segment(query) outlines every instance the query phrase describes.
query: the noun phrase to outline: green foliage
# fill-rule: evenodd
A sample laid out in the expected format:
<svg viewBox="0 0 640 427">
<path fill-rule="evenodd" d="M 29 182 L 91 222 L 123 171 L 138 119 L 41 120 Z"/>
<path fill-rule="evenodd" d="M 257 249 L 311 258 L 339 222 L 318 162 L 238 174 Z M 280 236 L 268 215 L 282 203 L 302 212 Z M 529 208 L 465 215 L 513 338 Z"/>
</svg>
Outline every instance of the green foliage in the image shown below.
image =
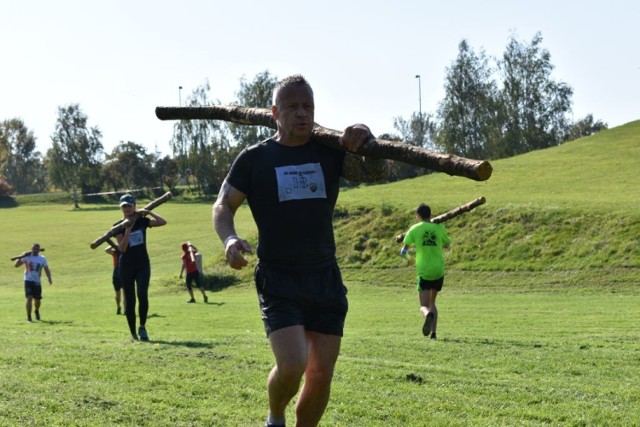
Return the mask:
<svg viewBox="0 0 640 427">
<path fill-rule="evenodd" d="M 445 98 L 440 102 L 435 118 L 427 113 L 428 123 L 426 129 L 438 150 L 475 159 L 495 159 L 508 157 L 558 145 L 564 142 L 593 134 L 608 127 L 601 121 L 594 121 L 591 114 L 573 124 L 568 116 L 571 110 L 573 91 L 569 85 L 552 78 L 553 65 L 549 51 L 542 47 L 542 34 L 536 33 L 530 43 L 522 42 L 513 34 L 509 39 L 501 59 L 495 61 L 495 66 L 491 65 L 484 51 L 475 52 L 466 40 L 462 40 L 458 47 L 458 55 L 447 70 L 445 85 Z M 413 142 L 407 130 L 414 130 L 416 121 L 414 113 L 411 119 L 395 118 L 394 125 L 408 144 Z"/>
<path fill-rule="evenodd" d="M 577 121 L 572 124 L 570 128 L 568 133 L 565 138 L 567 140 L 573 140 L 592 135 L 608 128 L 608 125 L 604 122 L 600 120 L 594 120 L 593 114 L 587 114 L 584 118 Z"/>
<path fill-rule="evenodd" d="M 500 123 L 498 119 L 500 108 L 497 86 L 492 77 L 494 72 L 490 66 L 487 56 L 482 52 L 477 55 L 464 39 L 459 45 L 459 52 L 455 61 L 447 70 L 445 89 L 445 98 L 441 101 L 438 111 L 439 126 L 437 132 L 436 141 L 439 148 L 448 153 L 454 153 L 467 158 L 482 159 L 492 157 L 492 146 L 500 136 Z"/>
<path fill-rule="evenodd" d="M 265 108 L 270 109 L 272 105 L 272 97 L 273 91 L 278 81 L 277 76 L 272 75 L 267 69 L 254 77 L 253 81 L 249 82 L 243 77 L 240 80 L 240 90 L 236 93 L 237 99 L 237 105 L 256 108 Z M 273 130 L 269 128 L 260 126 L 246 126 L 228 122 L 227 126 L 231 134 L 238 149 L 244 148 L 257 143 L 266 139 L 273 135 Z"/>
<path fill-rule="evenodd" d="M 168 187 L 171 192 L 175 192 L 178 184 L 179 176 L 178 164 L 176 160 L 167 155 L 162 158 L 158 158 L 154 165 L 155 175 L 159 181 L 158 182 L 158 186 L 162 187 L 164 186 Z"/>
<path fill-rule="evenodd" d="M 50 179 L 53 184 L 61 189 L 73 192 L 74 207 L 78 208 L 78 190 L 84 193 L 98 192 L 101 188 L 100 174 L 103 151 L 101 140 L 102 135 L 98 127 L 87 128 L 88 117 L 82 112 L 78 104 L 71 104 L 65 107 L 58 107 L 58 116 L 55 127 L 55 131 L 52 137 L 52 146 L 48 151 L 46 157 L 46 164 Z"/>
<path fill-rule="evenodd" d="M 12 187 L 5 179 L 1 178 L 0 179 L 0 197 L 7 197 L 13 192 L 13 188 Z"/>
<path fill-rule="evenodd" d="M 193 185 L 200 194 L 211 195 L 218 191 L 233 160 L 230 153 L 230 148 L 226 131 L 218 122 L 207 120 L 181 120 L 175 124 L 171 145 L 178 170 L 189 186 Z M 186 100 L 187 106 L 194 107 L 212 105 L 213 101 L 209 99 L 210 84 L 206 81 L 196 88 Z M 191 177 L 195 178 L 194 182 L 190 181 Z"/>
<path fill-rule="evenodd" d="M 569 125 L 567 114 L 571 109 L 571 98 L 573 91 L 566 83 L 554 81 L 550 76 L 554 67 L 551 63 L 549 52 L 542 47 L 542 34 L 536 33 L 529 45 L 521 42 L 513 35 L 509 41 L 501 62 L 499 64 L 502 75 L 501 103 L 504 109 L 505 119 L 503 126 L 504 134 L 492 157 L 507 157 L 557 145 L 564 141 Z"/>
<path fill-rule="evenodd" d="M 0 122 L 0 174 L 12 187 L 15 192 L 24 194 L 43 191 L 46 187 L 45 172 L 41 155 L 36 149 L 36 139 L 33 134 L 25 125 L 21 119 L 13 119 Z"/>
<path fill-rule="evenodd" d="M 102 169 L 103 177 L 105 184 L 110 186 L 113 191 L 121 189 L 132 189 L 144 187 L 153 187 L 157 182 L 153 166 L 156 161 L 156 156 L 153 154 L 149 154 L 144 146 L 130 141 L 126 142 L 120 142 L 112 151 L 112 153 L 106 156 L 106 161 Z"/>
</svg>

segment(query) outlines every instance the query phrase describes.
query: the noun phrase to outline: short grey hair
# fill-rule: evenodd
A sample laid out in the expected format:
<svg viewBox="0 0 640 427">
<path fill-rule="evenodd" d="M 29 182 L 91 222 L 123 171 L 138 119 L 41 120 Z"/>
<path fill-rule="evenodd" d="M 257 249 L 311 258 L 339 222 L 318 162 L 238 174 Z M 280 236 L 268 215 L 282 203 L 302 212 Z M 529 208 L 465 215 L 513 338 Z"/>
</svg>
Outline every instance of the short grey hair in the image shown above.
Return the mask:
<svg viewBox="0 0 640 427">
<path fill-rule="evenodd" d="M 313 91 L 310 84 L 305 78 L 305 77 L 299 74 L 295 74 L 287 77 L 283 79 L 276 84 L 274 88 L 272 101 L 272 105 L 276 106 L 280 92 L 284 89 L 290 86 L 307 86 L 313 97 Z"/>
</svg>

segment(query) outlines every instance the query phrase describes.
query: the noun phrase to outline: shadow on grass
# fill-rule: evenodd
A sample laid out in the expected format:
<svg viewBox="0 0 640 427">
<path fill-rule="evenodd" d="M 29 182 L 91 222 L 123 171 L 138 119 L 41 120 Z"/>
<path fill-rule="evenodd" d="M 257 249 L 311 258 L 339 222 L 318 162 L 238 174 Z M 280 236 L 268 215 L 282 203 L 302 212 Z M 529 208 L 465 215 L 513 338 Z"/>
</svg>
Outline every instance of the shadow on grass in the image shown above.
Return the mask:
<svg viewBox="0 0 640 427">
<path fill-rule="evenodd" d="M 235 285 L 241 281 L 238 277 L 230 274 L 203 274 L 200 276 L 201 284 L 207 291 L 218 292 Z"/>
<path fill-rule="evenodd" d="M 212 302 L 210 301 L 207 303 L 205 304 L 211 305 L 222 306 L 226 303 L 222 302 Z"/>
<path fill-rule="evenodd" d="M 167 317 L 162 315 L 161 315 L 157 313 L 150 313 L 152 314 L 148 314 L 147 318 L 149 319 L 150 318 L 162 318 Z"/>
<path fill-rule="evenodd" d="M 526 342 L 511 340 L 501 340 L 482 338 L 473 339 L 463 338 L 455 338 L 447 337 L 440 340 L 444 342 L 459 344 L 472 344 L 486 346 L 493 346 L 509 348 L 510 347 L 537 348 L 541 348 L 545 346 L 541 343 L 535 342 Z"/>
<path fill-rule="evenodd" d="M 0 196 L 0 208 L 14 208 L 18 206 L 18 204 L 16 200 L 10 196 Z"/>
<path fill-rule="evenodd" d="M 217 345 L 214 343 L 208 343 L 193 341 L 174 341 L 154 340 L 150 340 L 150 344 L 156 344 L 172 346 L 178 347 L 197 348 L 213 349 Z"/>
<path fill-rule="evenodd" d="M 62 321 L 44 320 L 34 320 L 33 323 L 40 323 L 50 325 L 72 325 L 75 323 L 72 321 Z"/>
<path fill-rule="evenodd" d="M 81 212 L 104 211 L 114 211 L 116 216 L 122 216 L 118 205 L 114 203 L 115 204 L 94 205 L 86 207 L 80 204 L 80 208 L 76 209 L 71 206 L 71 210 L 74 212 Z"/>
</svg>

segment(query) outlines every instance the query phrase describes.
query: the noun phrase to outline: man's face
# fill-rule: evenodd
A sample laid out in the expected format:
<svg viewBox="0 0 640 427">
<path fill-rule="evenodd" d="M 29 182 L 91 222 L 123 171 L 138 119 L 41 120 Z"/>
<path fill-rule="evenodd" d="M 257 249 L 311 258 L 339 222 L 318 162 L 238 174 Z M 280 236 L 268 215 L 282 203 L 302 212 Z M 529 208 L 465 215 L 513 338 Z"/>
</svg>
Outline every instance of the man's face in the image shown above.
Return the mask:
<svg viewBox="0 0 640 427">
<path fill-rule="evenodd" d="M 33 245 L 32 248 L 32 254 L 34 255 L 38 255 L 40 250 L 40 246 L 38 245 Z"/>
<path fill-rule="evenodd" d="M 306 142 L 310 136 L 313 129 L 314 121 L 314 101 L 312 92 L 308 86 L 304 85 L 293 85 L 287 87 L 280 91 L 277 100 L 277 105 L 272 110 L 273 115 L 279 126 L 278 129 L 281 137 L 285 139 L 285 142 Z"/>
</svg>

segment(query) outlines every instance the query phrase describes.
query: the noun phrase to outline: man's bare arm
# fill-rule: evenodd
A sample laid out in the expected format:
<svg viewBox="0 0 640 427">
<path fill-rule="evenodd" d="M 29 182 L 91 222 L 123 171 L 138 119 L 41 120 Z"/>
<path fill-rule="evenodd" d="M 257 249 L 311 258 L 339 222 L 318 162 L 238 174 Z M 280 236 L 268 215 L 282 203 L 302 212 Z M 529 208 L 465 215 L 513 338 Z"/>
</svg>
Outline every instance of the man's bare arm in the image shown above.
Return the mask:
<svg viewBox="0 0 640 427">
<path fill-rule="evenodd" d="M 242 256 L 242 253 L 251 253 L 251 248 L 245 240 L 239 238 L 235 230 L 234 216 L 237 210 L 246 198 L 246 195 L 232 186 L 225 180 L 219 193 L 216 201 L 213 206 L 213 225 L 215 230 L 225 247 L 225 256 L 230 266 L 235 269 L 240 269 L 248 264 L 247 260 Z"/>
<path fill-rule="evenodd" d="M 236 234 L 235 230 L 234 217 L 236 212 L 246 197 L 243 193 L 233 187 L 225 180 L 222 185 L 221 189 L 213 206 L 213 225 L 215 230 L 222 242 L 228 237 Z"/>
</svg>

